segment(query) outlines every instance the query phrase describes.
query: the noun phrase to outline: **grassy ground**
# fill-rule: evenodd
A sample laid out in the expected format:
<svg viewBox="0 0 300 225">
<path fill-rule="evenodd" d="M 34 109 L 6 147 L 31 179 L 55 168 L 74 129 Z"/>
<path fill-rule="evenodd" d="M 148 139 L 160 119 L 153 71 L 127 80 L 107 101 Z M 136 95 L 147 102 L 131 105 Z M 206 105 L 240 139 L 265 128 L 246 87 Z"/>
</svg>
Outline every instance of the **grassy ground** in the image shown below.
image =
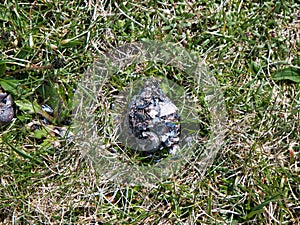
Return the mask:
<svg viewBox="0 0 300 225">
<path fill-rule="evenodd" d="M 300 53 L 300 4 L 294 1 L 180 1 L 172 3 L 161 1 L 71 1 L 2 1 L 0 13 L 1 32 L 0 37 L 0 83 L 3 90 L 13 95 L 16 105 L 16 116 L 12 122 L 1 127 L 0 144 L 0 223 L 31 224 L 49 223 L 58 224 L 82 223 L 133 224 L 300 224 L 300 190 L 299 186 L 300 148 L 300 86 L 299 81 Z M 177 176 L 161 182 L 156 188 L 119 185 L 105 179 L 83 158 L 81 153 L 71 148 L 66 148 L 62 139 L 40 128 L 41 113 L 38 106 L 47 103 L 56 110 L 52 119 L 53 124 L 60 127 L 67 127 L 74 89 L 88 66 L 102 54 L 116 46 L 144 39 L 151 39 L 173 42 L 202 56 L 220 83 L 226 102 L 228 118 L 226 142 L 203 178 L 192 165 L 187 164 Z"/>
</svg>

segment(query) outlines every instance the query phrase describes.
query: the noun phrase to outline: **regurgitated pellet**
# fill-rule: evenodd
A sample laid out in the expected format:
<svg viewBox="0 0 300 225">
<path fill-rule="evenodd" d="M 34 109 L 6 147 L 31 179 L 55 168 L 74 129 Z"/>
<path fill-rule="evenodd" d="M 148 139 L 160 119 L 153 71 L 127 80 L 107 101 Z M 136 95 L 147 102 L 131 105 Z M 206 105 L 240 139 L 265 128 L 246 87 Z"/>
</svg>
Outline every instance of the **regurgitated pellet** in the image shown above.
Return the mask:
<svg viewBox="0 0 300 225">
<path fill-rule="evenodd" d="M 167 148 L 171 154 L 175 154 L 180 138 L 180 117 L 178 113 L 178 109 L 162 91 L 159 86 L 158 81 L 153 79 L 148 79 L 145 83 L 145 85 L 141 92 L 134 96 L 129 105 L 129 116 L 128 116 L 130 128 L 134 136 L 142 140 L 146 143 L 152 142 L 153 149 L 148 150 L 146 151 L 153 152 L 166 148 Z"/>
</svg>

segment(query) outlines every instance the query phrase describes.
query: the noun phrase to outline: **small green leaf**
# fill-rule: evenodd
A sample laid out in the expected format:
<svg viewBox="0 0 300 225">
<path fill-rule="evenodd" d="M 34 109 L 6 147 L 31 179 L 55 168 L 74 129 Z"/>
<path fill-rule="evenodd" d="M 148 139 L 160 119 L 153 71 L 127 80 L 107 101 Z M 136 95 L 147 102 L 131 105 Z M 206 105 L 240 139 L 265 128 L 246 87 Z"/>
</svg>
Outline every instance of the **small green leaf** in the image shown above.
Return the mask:
<svg viewBox="0 0 300 225">
<path fill-rule="evenodd" d="M 47 137 L 48 133 L 46 130 L 42 129 L 43 130 L 38 129 L 35 129 L 34 132 L 34 137 L 38 139 L 40 139 L 44 137 Z"/>
<path fill-rule="evenodd" d="M 298 83 L 300 83 L 300 69 L 293 67 L 289 67 L 285 68 L 276 72 L 273 76 L 272 78 L 277 81 L 284 80 L 289 80 Z"/>
<path fill-rule="evenodd" d="M 4 77 L 6 78 L 1 78 L 0 81 L 0 86 L 7 92 L 11 93 L 15 95 L 17 95 L 18 91 L 18 86 L 20 82 L 17 80 L 11 77 Z"/>
<path fill-rule="evenodd" d="M 30 101 L 26 99 L 21 99 L 23 100 L 17 100 L 16 99 L 15 104 L 21 109 L 19 110 L 26 111 L 30 114 L 41 112 L 41 108 L 38 104 L 36 100 L 33 102 Z"/>
</svg>

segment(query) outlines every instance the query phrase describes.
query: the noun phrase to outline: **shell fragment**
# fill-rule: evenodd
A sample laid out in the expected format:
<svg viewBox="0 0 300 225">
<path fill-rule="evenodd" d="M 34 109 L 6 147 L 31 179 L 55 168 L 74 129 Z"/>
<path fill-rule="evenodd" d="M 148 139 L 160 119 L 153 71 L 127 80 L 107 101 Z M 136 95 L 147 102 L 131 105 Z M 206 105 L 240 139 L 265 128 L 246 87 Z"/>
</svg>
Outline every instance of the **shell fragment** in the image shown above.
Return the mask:
<svg viewBox="0 0 300 225">
<path fill-rule="evenodd" d="M 172 103 L 170 102 L 166 102 L 168 103 L 162 104 L 160 113 L 160 117 L 169 116 L 167 115 L 175 114 L 178 110 L 178 108 Z"/>
</svg>

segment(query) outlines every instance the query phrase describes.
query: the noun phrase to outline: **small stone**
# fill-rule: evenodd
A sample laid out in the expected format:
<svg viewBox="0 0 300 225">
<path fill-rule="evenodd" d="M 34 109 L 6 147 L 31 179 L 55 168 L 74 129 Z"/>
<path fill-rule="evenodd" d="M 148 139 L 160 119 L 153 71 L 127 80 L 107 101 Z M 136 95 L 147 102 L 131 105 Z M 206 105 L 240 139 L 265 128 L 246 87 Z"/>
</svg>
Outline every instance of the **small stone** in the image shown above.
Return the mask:
<svg viewBox="0 0 300 225">
<path fill-rule="evenodd" d="M 13 99 L 11 95 L 7 95 L 6 93 L 1 93 L 0 98 L 0 124 L 5 124 L 11 122 L 14 116 L 14 112 L 13 105 L 14 104 Z"/>
</svg>

